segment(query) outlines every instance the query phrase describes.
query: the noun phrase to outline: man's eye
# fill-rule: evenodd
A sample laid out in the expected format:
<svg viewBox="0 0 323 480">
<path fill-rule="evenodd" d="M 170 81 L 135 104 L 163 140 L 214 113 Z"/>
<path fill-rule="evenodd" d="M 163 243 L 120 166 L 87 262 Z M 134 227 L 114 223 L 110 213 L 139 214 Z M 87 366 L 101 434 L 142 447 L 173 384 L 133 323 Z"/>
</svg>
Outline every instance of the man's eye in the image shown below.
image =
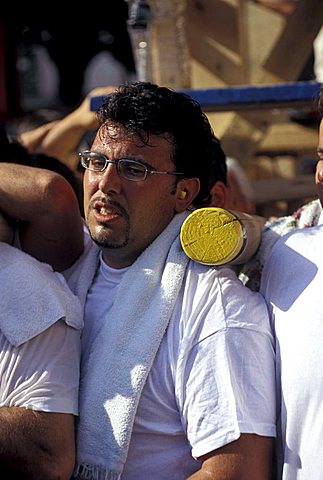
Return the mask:
<svg viewBox="0 0 323 480">
<path fill-rule="evenodd" d="M 100 169 L 104 168 L 105 162 L 103 159 L 96 158 L 92 158 L 90 161 L 91 167 L 95 168 L 96 169 Z"/>
<path fill-rule="evenodd" d="M 142 166 L 135 164 L 127 163 L 125 166 L 126 169 L 129 174 L 133 176 L 142 176 L 145 171 L 145 168 Z"/>
</svg>

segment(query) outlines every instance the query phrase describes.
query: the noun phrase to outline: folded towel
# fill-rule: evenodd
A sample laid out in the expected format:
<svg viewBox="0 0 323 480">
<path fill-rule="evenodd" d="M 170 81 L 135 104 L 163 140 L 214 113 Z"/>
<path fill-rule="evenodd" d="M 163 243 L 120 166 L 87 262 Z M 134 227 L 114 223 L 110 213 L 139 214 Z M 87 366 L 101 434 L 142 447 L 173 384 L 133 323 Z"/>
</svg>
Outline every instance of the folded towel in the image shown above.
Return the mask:
<svg viewBox="0 0 323 480">
<path fill-rule="evenodd" d="M 80 330 L 83 326 L 83 313 L 81 304 L 77 297 L 73 295 L 62 275 L 53 271 L 49 265 L 40 262 L 20 250 L 5 243 L 0 242 L 0 281 L 1 287 L 0 310 L 0 329 L 12 345 L 18 346 L 42 332 L 60 319 L 64 319 L 67 324 Z"/>
<path fill-rule="evenodd" d="M 188 214 L 186 212 L 175 216 L 169 225 L 160 235 L 138 258 L 125 274 L 119 286 L 114 304 L 107 317 L 103 328 L 93 345 L 88 362 L 84 369 L 80 393 L 80 416 L 77 435 L 77 467 L 73 478 L 119 479 L 125 464 L 136 411 L 141 392 L 170 319 L 182 282 L 189 259 L 182 250 L 178 236 L 182 222 Z M 89 254 L 81 267 L 84 274 L 93 275 L 93 258 Z M 79 283 L 84 285 L 84 276 Z"/>
</svg>

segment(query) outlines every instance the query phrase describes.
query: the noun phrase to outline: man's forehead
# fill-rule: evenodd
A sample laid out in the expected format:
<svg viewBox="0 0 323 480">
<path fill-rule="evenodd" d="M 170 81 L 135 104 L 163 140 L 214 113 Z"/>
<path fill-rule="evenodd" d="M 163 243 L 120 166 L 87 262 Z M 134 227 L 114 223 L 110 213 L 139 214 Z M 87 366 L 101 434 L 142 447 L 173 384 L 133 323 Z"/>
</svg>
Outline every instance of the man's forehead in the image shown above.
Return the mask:
<svg viewBox="0 0 323 480">
<path fill-rule="evenodd" d="M 120 125 L 113 123 L 106 123 L 102 125 L 101 126 L 96 135 L 95 140 L 102 141 L 100 142 L 118 139 L 119 140 L 130 136 L 130 135 L 122 125 Z"/>
<path fill-rule="evenodd" d="M 146 147 L 150 148 L 159 147 L 167 144 L 167 149 L 172 149 L 174 145 L 173 137 L 168 133 L 156 134 L 150 133 L 143 131 L 130 130 L 118 124 L 106 124 L 101 126 L 97 133 L 93 143 L 95 145 L 107 146 L 126 145 L 131 145 L 139 148 Z"/>
</svg>

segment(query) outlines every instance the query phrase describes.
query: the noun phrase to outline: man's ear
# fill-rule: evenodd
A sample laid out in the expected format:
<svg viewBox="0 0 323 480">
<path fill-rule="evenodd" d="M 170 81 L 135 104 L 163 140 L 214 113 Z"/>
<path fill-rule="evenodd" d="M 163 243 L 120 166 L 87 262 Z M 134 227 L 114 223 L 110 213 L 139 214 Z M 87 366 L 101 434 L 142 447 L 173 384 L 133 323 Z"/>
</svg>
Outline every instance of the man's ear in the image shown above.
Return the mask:
<svg viewBox="0 0 323 480">
<path fill-rule="evenodd" d="M 179 181 L 176 186 L 176 190 L 175 195 L 176 199 L 175 206 L 175 211 L 178 213 L 185 211 L 192 203 L 194 199 L 198 193 L 200 189 L 200 182 L 198 178 L 190 178 L 184 179 Z"/>
<path fill-rule="evenodd" d="M 217 181 L 214 185 L 211 190 L 211 196 L 210 205 L 208 206 L 216 207 L 225 208 L 226 203 L 227 201 L 228 193 L 228 189 L 226 185 L 222 182 L 221 181 Z"/>
<path fill-rule="evenodd" d="M 318 162 L 316 166 L 315 181 L 319 199 L 322 207 L 323 205 L 323 160 L 318 160 Z"/>
</svg>

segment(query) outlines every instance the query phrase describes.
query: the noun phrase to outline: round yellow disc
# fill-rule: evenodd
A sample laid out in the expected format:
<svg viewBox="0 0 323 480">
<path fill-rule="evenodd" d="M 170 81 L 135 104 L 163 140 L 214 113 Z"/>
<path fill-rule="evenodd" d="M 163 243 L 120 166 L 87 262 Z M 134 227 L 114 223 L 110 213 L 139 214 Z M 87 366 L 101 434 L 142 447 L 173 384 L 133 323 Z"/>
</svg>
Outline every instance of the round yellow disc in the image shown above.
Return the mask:
<svg viewBox="0 0 323 480">
<path fill-rule="evenodd" d="M 200 263 L 211 265 L 219 265 L 228 263 L 234 259 L 242 249 L 244 242 L 244 233 L 242 225 L 236 216 L 230 212 L 224 209 L 215 207 L 199 208 L 191 213 L 183 223 L 180 234 L 180 240 L 184 251 L 188 257 Z"/>
</svg>

